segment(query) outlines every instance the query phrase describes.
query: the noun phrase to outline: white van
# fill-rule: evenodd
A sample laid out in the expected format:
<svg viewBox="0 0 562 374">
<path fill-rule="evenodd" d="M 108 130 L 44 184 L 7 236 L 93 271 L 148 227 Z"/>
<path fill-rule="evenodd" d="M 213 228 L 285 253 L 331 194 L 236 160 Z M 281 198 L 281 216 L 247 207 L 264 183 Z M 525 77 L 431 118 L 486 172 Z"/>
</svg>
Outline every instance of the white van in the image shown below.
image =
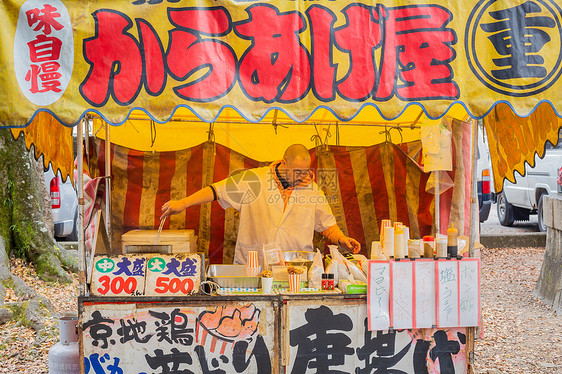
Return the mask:
<svg viewBox="0 0 562 374">
<path fill-rule="evenodd" d="M 511 226 L 514 221 L 525 220 L 529 220 L 529 214 L 538 214 L 538 229 L 542 232 L 546 231 L 546 227 L 543 220 L 542 213 L 542 202 L 543 196 L 562 193 L 562 187 L 557 181 L 562 164 L 562 128 L 559 133 L 559 138 L 558 143 L 554 146 L 548 142 L 547 143 L 544 157 L 541 159 L 535 156 L 535 166 L 533 169 L 526 163 L 525 175 L 521 176 L 519 173 L 515 173 L 515 184 L 504 180 L 503 192 L 497 196 L 497 201 L 498 218 L 502 226 Z"/>
<path fill-rule="evenodd" d="M 54 222 L 54 234 L 56 238 L 65 238 L 70 241 L 78 241 L 78 236 L 77 220 L 78 214 L 78 202 L 76 192 L 69 178 L 63 182 L 59 172 L 56 177 L 51 167 L 44 172 L 45 186 L 51 198 L 52 213 Z"/>
<path fill-rule="evenodd" d="M 488 219 L 493 199 L 493 189 L 491 161 L 487 139 L 482 127 L 480 127 L 478 133 L 477 165 L 477 187 L 480 222 L 484 222 Z"/>
</svg>

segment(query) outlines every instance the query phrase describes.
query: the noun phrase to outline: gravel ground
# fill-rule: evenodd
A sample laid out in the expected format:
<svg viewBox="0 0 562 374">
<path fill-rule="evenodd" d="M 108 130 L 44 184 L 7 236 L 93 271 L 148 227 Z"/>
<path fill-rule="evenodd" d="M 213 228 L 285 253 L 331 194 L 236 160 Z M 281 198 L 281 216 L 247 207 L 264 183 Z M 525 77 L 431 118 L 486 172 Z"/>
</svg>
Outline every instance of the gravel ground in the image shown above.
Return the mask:
<svg viewBox="0 0 562 374">
<path fill-rule="evenodd" d="M 544 255 L 544 248 L 519 248 L 517 249 L 485 249 L 482 254 L 482 282 L 481 291 L 484 327 L 483 338 L 476 341 L 476 367 L 479 373 L 523 373 L 530 374 L 534 373 L 555 374 L 562 373 L 562 316 L 556 316 L 553 311 L 532 294 L 539 275 Z"/>
<path fill-rule="evenodd" d="M 497 374 L 501 373 L 550 374 L 562 374 L 562 316 L 557 316 L 544 304 L 533 295 L 534 286 L 539 276 L 545 249 L 529 248 L 518 249 L 485 249 L 482 254 L 482 298 L 484 329 L 481 338 L 476 341 L 476 368 L 479 373 Z M 36 341 L 36 334 L 30 329 L 11 323 L 0 326 L 0 373 L 48 373 L 47 353 L 49 349 L 58 340 L 58 331 L 55 317 L 46 321 L 47 327 L 46 332 L 40 341 Z M 37 278 L 33 268 L 18 260 L 12 262 L 12 270 L 40 293 L 51 299 L 56 313 L 77 312 L 76 300 L 78 285 L 76 275 L 71 285 L 49 284 L 41 281 Z M 15 301 L 14 294 L 8 291 L 5 302 Z"/>
</svg>

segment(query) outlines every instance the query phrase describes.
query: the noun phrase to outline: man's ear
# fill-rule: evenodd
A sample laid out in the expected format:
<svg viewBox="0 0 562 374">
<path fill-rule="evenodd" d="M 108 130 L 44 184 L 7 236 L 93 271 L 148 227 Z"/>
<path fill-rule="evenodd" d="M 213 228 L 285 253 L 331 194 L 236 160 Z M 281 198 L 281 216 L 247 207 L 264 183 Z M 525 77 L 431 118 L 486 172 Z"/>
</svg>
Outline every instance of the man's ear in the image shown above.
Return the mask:
<svg viewBox="0 0 562 374">
<path fill-rule="evenodd" d="M 280 165 L 282 168 L 286 168 L 287 167 L 287 163 L 285 159 L 282 159 L 280 163 Z"/>
</svg>

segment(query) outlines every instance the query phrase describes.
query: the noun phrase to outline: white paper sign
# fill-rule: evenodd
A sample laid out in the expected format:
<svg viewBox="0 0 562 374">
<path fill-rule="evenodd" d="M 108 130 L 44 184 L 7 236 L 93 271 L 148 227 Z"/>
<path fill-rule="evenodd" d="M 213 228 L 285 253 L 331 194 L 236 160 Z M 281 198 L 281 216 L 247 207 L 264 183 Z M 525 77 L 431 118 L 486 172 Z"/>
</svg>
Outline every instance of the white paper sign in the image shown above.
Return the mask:
<svg viewBox="0 0 562 374">
<path fill-rule="evenodd" d="M 150 296 L 176 296 L 187 295 L 198 292 L 200 287 L 201 267 L 200 255 L 190 253 L 186 254 L 165 255 L 154 255 L 148 256 L 147 265 L 145 287 L 145 295 Z"/>
<path fill-rule="evenodd" d="M 390 300 L 391 308 L 391 326 L 395 329 L 409 329 L 413 328 L 414 321 L 413 312 L 414 308 L 413 303 L 413 265 L 412 261 L 402 260 L 391 262 L 392 270 L 392 283 Z"/>
<path fill-rule="evenodd" d="M 447 327 L 454 327 L 459 326 L 459 320 L 458 285 L 458 260 L 437 260 L 437 293 L 438 299 L 437 322 L 438 328 Z"/>
<path fill-rule="evenodd" d="M 389 307 L 390 293 L 390 265 L 388 261 L 383 261 L 369 260 L 368 297 L 368 320 L 369 330 L 386 330 L 390 325 Z"/>
<path fill-rule="evenodd" d="M 460 326 L 476 326 L 479 324 L 480 296 L 480 276 L 479 267 L 480 263 L 479 259 L 464 259 L 459 262 L 459 286 L 460 314 Z"/>
<path fill-rule="evenodd" d="M 139 296 L 144 294 L 146 265 L 146 257 L 137 255 L 127 255 L 125 256 L 95 256 L 92 278 L 91 291 L 93 295 L 102 296 Z"/>
<path fill-rule="evenodd" d="M 414 261 L 415 271 L 414 275 L 415 289 L 415 328 L 430 328 L 436 324 L 436 315 L 435 268 L 435 261 L 431 259 L 418 259 Z"/>
</svg>

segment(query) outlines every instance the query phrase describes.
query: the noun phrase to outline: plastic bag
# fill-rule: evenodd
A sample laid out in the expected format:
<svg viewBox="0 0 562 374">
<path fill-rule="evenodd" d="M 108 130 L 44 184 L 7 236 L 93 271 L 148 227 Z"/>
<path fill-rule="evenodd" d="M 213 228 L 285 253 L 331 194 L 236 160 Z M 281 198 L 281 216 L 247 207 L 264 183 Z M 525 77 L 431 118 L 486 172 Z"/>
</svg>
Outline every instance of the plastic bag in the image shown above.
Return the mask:
<svg viewBox="0 0 562 374">
<path fill-rule="evenodd" d="M 322 255 L 318 249 L 317 249 L 316 253 L 314 257 L 313 261 L 308 273 L 308 288 L 316 288 L 320 289 L 322 284 L 322 274 L 324 273 L 324 269 L 322 261 Z"/>
<path fill-rule="evenodd" d="M 337 263 L 337 276 L 334 276 L 339 280 L 334 283 L 338 284 L 340 280 L 353 280 L 353 277 L 350 278 L 350 273 L 347 266 L 346 261 L 347 261 L 344 257 L 339 251 L 337 246 L 329 246 L 332 259 L 332 263 L 333 262 Z"/>
<path fill-rule="evenodd" d="M 352 262 L 348 260 L 342 256 L 344 262 L 349 272 L 355 281 L 357 281 L 367 283 L 367 278 L 365 274 L 362 269 Z"/>
<path fill-rule="evenodd" d="M 264 244 L 262 248 L 263 265 L 262 270 L 271 270 L 271 266 L 284 266 L 285 264 L 280 246 L 278 243 L 273 243 L 269 244 Z"/>
</svg>

